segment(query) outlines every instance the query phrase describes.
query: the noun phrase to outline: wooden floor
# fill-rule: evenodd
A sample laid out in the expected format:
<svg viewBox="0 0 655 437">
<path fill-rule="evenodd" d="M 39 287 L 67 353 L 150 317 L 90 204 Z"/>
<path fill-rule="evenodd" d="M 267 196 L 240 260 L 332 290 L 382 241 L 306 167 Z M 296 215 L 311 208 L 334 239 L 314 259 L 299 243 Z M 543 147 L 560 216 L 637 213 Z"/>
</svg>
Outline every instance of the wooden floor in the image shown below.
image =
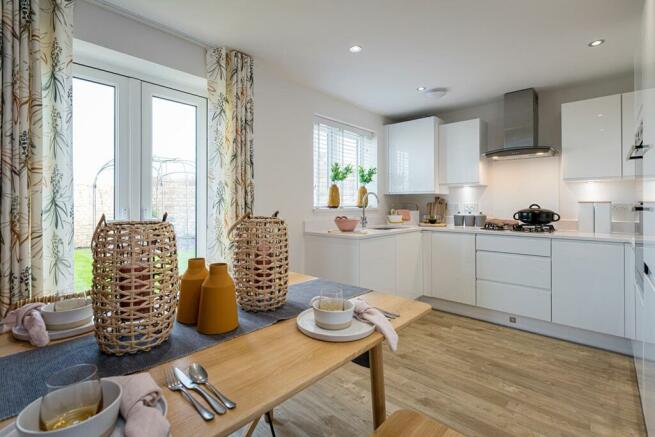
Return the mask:
<svg viewBox="0 0 655 437">
<path fill-rule="evenodd" d="M 400 407 L 417 410 L 469 436 L 643 436 L 645 432 L 632 358 L 441 312 L 435 311 L 400 333 L 400 350 L 394 355 L 385 347 L 385 369 L 388 415 Z M 368 436 L 372 429 L 368 370 L 353 364 L 349 364 L 275 409 L 275 425 L 277 436 Z M 270 436 L 268 425 L 261 420 L 254 435 L 258 437 Z"/>
</svg>

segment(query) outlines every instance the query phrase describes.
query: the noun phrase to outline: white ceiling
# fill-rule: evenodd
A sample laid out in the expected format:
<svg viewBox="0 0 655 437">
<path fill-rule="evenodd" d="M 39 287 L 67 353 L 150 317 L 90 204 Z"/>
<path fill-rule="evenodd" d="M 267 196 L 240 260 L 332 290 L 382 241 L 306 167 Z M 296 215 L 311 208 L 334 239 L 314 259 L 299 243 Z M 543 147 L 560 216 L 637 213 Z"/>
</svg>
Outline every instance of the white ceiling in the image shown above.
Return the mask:
<svg viewBox="0 0 655 437">
<path fill-rule="evenodd" d="M 382 115 L 399 116 L 435 109 L 448 109 L 498 98 L 505 92 L 529 87 L 544 88 L 627 72 L 632 68 L 634 47 L 638 36 L 643 0 L 273 0 L 102 0 L 140 17 L 212 45 L 223 45 L 241 50 L 274 65 L 297 81 Z M 430 99 L 416 92 L 419 85 L 430 87 L 447 87 L 450 93 L 441 100 Z M 586 43 L 599 38 L 606 39 L 606 44 L 596 48 L 588 48 Z M 359 54 L 350 54 L 348 48 L 355 44 L 365 49 Z"/>
</svg>

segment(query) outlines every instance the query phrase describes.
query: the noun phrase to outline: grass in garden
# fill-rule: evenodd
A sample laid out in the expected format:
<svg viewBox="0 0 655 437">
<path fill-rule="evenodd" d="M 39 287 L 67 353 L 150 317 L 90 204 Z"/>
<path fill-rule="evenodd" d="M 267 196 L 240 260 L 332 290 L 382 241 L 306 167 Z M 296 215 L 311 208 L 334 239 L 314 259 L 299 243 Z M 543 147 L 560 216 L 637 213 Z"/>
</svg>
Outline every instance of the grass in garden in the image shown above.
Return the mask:
<svg viewBox="0 0 655 437">
<path fill-rule="evenodd" d="M 90 248 L 76 248 L 74 255 L 74 292 L 84 291 L 90 289 L 92 285 L 92 281 L 93 277 L 92 272 L 92 256 Z M 180 251 L 178 254 L 178 265 L 179 273 L 181 274 L 186 270 L 188 259 L 195 257 L 194 251 L 189 250 L 185 251 Z"/>
</svg>

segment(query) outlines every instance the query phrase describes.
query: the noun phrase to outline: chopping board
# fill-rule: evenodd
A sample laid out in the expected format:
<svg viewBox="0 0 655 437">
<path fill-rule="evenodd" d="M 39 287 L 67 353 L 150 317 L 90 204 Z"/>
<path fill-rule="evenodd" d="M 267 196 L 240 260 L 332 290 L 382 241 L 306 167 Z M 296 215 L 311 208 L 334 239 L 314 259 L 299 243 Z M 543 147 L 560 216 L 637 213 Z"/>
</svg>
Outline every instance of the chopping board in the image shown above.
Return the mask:
<svg viewBox="0 0 655 437">
<path fill-rule="evenodd" d="M 425 223 L 420 223 L 419 226 L 422 227 L 447 227 L 447 224 L 445 223 L 437 223 L 433 224 Z"/>
</svg>

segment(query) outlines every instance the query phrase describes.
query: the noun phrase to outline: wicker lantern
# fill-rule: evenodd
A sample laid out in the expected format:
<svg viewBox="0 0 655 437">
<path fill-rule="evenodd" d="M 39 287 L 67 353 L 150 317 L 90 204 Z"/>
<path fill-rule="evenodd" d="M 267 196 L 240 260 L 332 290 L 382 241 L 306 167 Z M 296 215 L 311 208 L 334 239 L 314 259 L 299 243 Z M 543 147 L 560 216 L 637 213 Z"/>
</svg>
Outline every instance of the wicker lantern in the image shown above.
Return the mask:
<svg viewBox="0 0 655 437">
<path fill-rule="evenodd" d="M 167 340 L 173 325 L 178 299 L 179 283 L 176 242 L 173 224 L 166 222 L 166 214 L 162 221 L 106 221 L 103 214 L 95 230 L 92 243 L 93 263 L 93 286 L 91 292 L 93 307 L 96 340 L 101 350 L 106 353 L 117 355 L 149 350 Z"/>
<path fill-rule="evenodd" d="M 240 218 L 230 229 L 229 234 L 233 244 L 233 274 L 236 287 L 237 302 L 243 310 L 256 312 L 274 310 L 285 304 L 288 287 L 288 242 L 287 227 L 284 220 L 277 218 L 277 213 L 272 217 L 252 217 L 248 214 Z"/>
</svg>

